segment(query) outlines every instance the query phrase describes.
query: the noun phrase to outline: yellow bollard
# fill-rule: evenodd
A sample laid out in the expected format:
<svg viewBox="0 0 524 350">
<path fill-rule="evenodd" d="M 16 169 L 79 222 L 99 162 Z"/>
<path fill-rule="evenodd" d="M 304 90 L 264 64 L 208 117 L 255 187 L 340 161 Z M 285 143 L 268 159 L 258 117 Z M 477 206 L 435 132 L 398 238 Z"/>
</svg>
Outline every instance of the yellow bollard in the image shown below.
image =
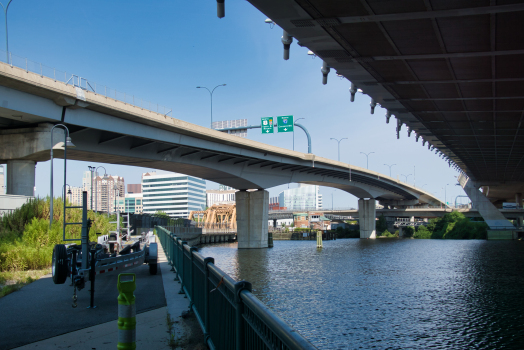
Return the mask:
<svg viewBox="0 0 524 350">
<path fill-rule="evenodd" d="M 322 238 L 322 231 L 318 230 L 320 231 L 317 231 L 317 248 L 321 248 L 323 247 Z"/>
<path fill-rule="evenodd" d="M 123 273 L 118 276 L 117 286 L 119 291 L 118 302 L 118 340 L 117 349 L 122 350 L 132 350 L 136 349 L 136 314 L 134 290 L 136 289 L 136 275 L 133 273 Z M 134 278 L 129 281 L 122 281 L 120 280 L 122 276 L 131 276 Z"/>
</svg>

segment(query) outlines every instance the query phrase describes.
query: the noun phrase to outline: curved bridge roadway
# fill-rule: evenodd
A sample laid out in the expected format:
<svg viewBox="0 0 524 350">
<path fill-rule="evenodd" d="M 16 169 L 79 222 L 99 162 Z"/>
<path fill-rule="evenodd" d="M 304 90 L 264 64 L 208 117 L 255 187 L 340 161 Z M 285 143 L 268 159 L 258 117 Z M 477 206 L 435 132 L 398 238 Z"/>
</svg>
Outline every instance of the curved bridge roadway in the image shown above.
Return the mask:
<svg viewBox="0 0 524 350">
<path fill-rule="evenodd" d="M 14 67 L 0 63 L 0 123 L 7 125 L 0 132 L 0 162 L 8 164 L 8 174 L 7 194 L 32 195 L 23 191 L 34 186 L 34 162 L 49 160 L 50 141 L 50 130 L 52 124 L 65 123 L 76 147 L 68 150 L 68 159 L 138 166 L 179 172 L 213 181 L 243 190 L 246 203 L 237 207 L 244 207 L 247 211 L 262 212 L 267 220 L 268 205 L 262 204 L 269 199 L 267 191 L 246 192 L 247 189 L 264 189 L 292 182 L 312 184 L 337 188 L 357 196 L 374 218 L 375 204 L 374 198 L 385 205 L 398 207 L 417 204 L 440 205 L 440 201 L 429 193 L 376 172 L 308 154 L 288 150 L 226 134 L 143 109 Z M 249 227 L 246 231 L 251 232 L 252 221 L 268 222 L 245 212 L 239 213 L 239 223 L 245 218 Z M 63 132 L 57 128 L 54 132 L 55 143 L 63 139 Z M 54 154 L 60 158 L 64 152 L 57 149 Z M 255 231 L 263 232 L 264 228 L 257 224 Z M 373 230 L 364 236 L 375 236 Z"/>
</svg>

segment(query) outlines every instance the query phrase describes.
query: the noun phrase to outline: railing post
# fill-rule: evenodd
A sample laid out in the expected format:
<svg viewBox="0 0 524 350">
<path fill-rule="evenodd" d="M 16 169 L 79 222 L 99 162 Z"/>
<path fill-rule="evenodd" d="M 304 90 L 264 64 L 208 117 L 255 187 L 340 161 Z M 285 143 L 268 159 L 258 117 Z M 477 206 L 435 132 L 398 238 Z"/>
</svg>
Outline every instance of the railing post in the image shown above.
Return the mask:
<svg viewBox="0 0 524 350">
<path fill-rule="evenodd" d="M 235 350 L 245 350 L 244 331 L 244 327 L 243 316 L 244 306 L 242 300 L 241 294 L 240 294 L 243 290 L 247 290 L 251 292 L 252 287 L 250 282 L 245 281 L 242 281 L 235 283 Z"/>
<path fill-rule="evenodd" d="M 197 248 L 193 247 L 190 247 L 190 252 L 189 250 L 190 255 L 190 259 L 189 280 L 189 285 L 190 287 L 189 292 L 190 304 L 189 308 L 191 309 L 191 308 L 194 303 L 194 280 L 193 276 L 194 262 L 194 256 L 193 252 L 197 251 Z"/>
<path fill-rule="evenodd" d="M 214 258 L 208 257 L 204 259 L 204 270 L 205 274 L 204 287 L 204 332 L 205 342 L 207 343 L 208 338 L 210 337 L 209 332 L 209 278 L 210 274 L 208 266 L 210 263 L 214 264 Z"/>
<path fill-rule="evenodd" d="M 180 272 L 179 268 L 178 257 L 179 253 L 178 246 L 178 238 L 175 236 L 172 237 L 173 246 L 172 244 L 173 250 L 173 264 L 175 267 L 176 277 L 175 275 L 174 281 L 180 281 L 179 272 Z"/>
<path fill-rule="evenodd" d="M 177 267 L 177 271 L 179 266 L 179 268 L 182 273 L 181 275 L 179 271 L 179 277 L 181 284 L 181 288 L 178 294 L 185 294 L 184 289 L 184 285 L 187 285 L 187 280 L 186 282 L 187 277 L 184 272 L 184 245 L 188 244 L 187 243 L 186 241 L 181 241 L 179 247 L 179 263 L 180 263 Z"/>
</svg>

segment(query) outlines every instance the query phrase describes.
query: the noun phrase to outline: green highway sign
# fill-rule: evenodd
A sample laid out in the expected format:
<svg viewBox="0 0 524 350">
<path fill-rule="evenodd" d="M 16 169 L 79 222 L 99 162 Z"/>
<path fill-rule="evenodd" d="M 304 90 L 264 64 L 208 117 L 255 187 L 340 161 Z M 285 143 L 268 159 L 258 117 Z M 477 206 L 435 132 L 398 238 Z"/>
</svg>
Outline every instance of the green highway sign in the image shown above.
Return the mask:
<svg viewBox="0 0 524 350">
<path fill-rule="evenodd" d="M 261 124 L 262 134 L 265 134 L 274 133 L 273 119 L 275 119 L 272 117 L 262 117 L 261 120 Z"/>
<path fill-rule="evenodd" d="M 293 117 L 292 115 L 290 116 L 278 116 L 277 119 L 277 125 L 278 131 L 279 133 L 284 132 L 293 132 L 293 125 L 294 125 L 293 121 Z"/>
</svg>

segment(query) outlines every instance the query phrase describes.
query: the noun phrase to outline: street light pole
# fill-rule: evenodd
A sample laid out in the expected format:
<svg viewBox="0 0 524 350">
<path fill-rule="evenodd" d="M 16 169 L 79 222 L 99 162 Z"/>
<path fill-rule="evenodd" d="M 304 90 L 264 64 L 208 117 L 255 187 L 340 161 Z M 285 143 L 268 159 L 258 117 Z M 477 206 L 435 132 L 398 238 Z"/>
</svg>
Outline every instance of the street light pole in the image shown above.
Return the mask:
<svg viewBox="0 0 524 350">
<path fill-rule="evenodd" d="M 405 182 L 407 185 L 407 178 L 413 174 L 409 174 L 407 175 L 402 174 L 400 175 L 405 177 Z"/>
<path fill-rule="evenodd" d="M 90 203 L 91 201 L 90 209 L 93 210 L 93 173 L 95 169 L 96 168 L 92 166 L 88 166 L 89 170 L 91 173 L 91 183 L 90 190 L 91 194 Z"/>
<path fill-rule="evenodd" d="M 347 138 L 343 138 L 339 140 L 335 138 L 331 138 L 329 139 L 334 140 L 338 142 L 338 161 L 340 161 L 340 142 L 345 139 L 349 139 Z"/>
<path fill-rule="evenodd" d="M 294 126 L 297 121 L 300 120 L 304 119 L 305 121 L 305 118 L 299 118 L 293 122 L 294 125 L 292 126 Z M 294 132 L 295 128 L 293 127 L 293 152 L 294 150 Z"/>
<path fill-rule="evenodd" d="M 61 124 L 55 124 L 51 129 L 51 138 L 50 161 L 50 213 L 49 228 L 51 229 L 53 218 L 53 149 L 54 145 L 53 140 L 53 132 L 56 127 L 60 127 L 64 129 L 64 186 L 66 182 L 67 147 L 75 147 L 71 140 L 69 136 L 69 130 L 65 125 Z M 64 223 L 65 221 L 65 196 L 66 198 L 65 190 L 65 186 L 63 195 L 64 201 Z"/>
<path fill-rule="evenodd" d="M 222 84 L 215 86 L 211 91 L 206 87 L 197 86 L 196 88 L 201 88 L 205 89 L 210 93 L 211 103 L 211 123 L 210 127 L 212 128 L 213 116 L 212 118 L 213 106 L 212 108 L 213 104 L 212 99 L 214 90 L 219 87 L 222 86 L 226 86 L 226 84 Z"/>
<path fill-rule="evenodd" d="M 5 19 L 5 23 L 6 31 L 5 29 L 6 35 L 6 61 L 9 65 L 10 61 L 9 58 L 8 39 L 8 30 L 7 17 L 7 13 L 9 6 L 12 1 L 13 0 L 9 0 L 9 1 L 5 7 L 4 6 L 1 2 L 0 4 L 4 11 Z"/>
<path fill-rule="evenodd" d="M 391 176 L 391 170 L 392 166 L 397 165 L 395 164 L 390 164 L 392 165 L 384 164 L 385 165 L 389 167 L 390 173 L 390 178 Z"/>
<path fill-rule="evenodd" d="M 374 153 L 376 152 L 370 152 L 366 154 L 367 153 L 361 152 L 359 153 L 366 155 L 367 163 L 367 169 L 369 169 L 368 164 L 368 159 L 370 158 L 368 158 L 370 154 Z"/>
</svg>

